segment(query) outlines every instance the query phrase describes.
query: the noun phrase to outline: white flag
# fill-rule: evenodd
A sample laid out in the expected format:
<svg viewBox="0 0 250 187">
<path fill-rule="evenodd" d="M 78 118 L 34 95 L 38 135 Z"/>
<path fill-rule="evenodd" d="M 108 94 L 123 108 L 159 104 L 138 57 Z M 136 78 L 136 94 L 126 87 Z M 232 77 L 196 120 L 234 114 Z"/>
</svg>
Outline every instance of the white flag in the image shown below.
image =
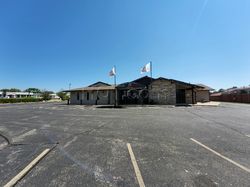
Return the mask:
<svg viewBox="0 0 250 187">
<path fill-rule="evenodd" d="M 151 70 L 151 62 L 147 64 L 141 69 L 141 74 L 145 73 L 146 72 L 150 72 Z"/>
<path fill-rule="evenodd" d="M 109 76 L 115 76 L 116 75 L 116 71 L 114 66 L 110 72 L 109 71 Z"/>
</svg>

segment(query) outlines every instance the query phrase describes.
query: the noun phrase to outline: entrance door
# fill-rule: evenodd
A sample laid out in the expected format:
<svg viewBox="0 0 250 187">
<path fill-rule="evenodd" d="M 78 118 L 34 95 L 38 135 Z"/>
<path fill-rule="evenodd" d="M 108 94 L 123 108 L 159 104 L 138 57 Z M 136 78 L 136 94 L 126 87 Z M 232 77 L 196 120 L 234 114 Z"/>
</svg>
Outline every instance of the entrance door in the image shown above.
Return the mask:
<svg viewBox="0 0 250 187">
<path fill-rule="evenodd" d="M 108 94 L 108 104 L 110 104 L 111 95 L 109 90 L 108 92 L 107 90 Z"/>
<path fill-rule="evenodd" d="M 177 89 L 176 92 L 176 103 L 179 104 L 185 104 L 186 102 L 185 89 Z"/>
</svg>

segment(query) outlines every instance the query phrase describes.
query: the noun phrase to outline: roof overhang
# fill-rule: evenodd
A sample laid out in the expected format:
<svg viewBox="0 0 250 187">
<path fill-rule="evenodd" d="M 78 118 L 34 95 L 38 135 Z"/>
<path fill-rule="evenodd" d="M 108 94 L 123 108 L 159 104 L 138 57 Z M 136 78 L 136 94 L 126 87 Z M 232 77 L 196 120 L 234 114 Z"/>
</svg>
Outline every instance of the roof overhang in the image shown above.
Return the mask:
<svg viewBox="0 0 250 187">
<path fill-rule="evenodd" d="M 69 90 L 65 90 L 62 92 L 71 92 L 86 91 L 102 91 L 113 90 L 117 89 L 113 86 L 106 86 L 102 87 L 90 87 L 78 88 Z"/>
</svg>

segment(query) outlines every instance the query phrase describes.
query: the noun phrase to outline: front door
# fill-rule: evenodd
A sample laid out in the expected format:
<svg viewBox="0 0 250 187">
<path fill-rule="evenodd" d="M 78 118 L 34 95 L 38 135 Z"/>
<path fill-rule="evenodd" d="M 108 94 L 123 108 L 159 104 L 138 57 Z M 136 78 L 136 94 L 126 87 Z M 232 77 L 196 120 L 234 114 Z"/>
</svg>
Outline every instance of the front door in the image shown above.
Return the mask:
<svg viewBox="0 0 250 187">
<path fill-rule="evenodd" d="M 185 89 L 177 89 L 176 92 L 176 103 L 179 104 L 185 104 L 186 102 Z"/>
</svg>

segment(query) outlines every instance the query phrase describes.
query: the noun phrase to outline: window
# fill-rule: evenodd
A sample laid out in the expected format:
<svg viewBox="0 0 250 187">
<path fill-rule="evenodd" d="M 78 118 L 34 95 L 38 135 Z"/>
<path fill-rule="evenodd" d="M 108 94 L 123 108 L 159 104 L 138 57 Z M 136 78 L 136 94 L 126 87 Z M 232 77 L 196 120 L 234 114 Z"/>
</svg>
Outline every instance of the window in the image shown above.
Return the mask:
<svg viewBox="0 0 250 187">
<path fill-rule="evenodd" d="M 89 92 L 87 92 L 87 100 L 89 100 Z"/>
<path fill-rule="evenodd" d="M 80 95 L 78 91 L 77 93 L 77 100 L 81 99 L 80 98 Z"/>
</svg>

